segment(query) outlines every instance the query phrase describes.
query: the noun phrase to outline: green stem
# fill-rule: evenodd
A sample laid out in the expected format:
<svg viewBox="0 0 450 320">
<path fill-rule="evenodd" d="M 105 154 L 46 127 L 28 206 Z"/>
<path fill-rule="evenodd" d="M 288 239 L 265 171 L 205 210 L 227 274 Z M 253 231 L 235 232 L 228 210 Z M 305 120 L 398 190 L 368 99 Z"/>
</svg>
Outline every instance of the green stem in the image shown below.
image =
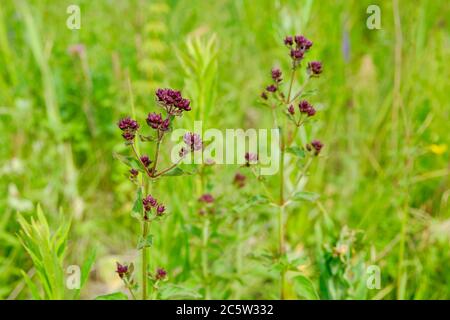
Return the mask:
<svg viewBox="0 0 450 320">
<path fill-rule="evenodd" d="M 137 300 L 136 296 L 133 291 L 131 287 L 130 288 L 129 284 L 127 284 L 127 287 L 133 299 L 133 300 Z"/>
<path fill-rule="evenodd" d="M 147 300 L 147 291 L 148 287 L 147 280 L 148 260 L 147 251 L 147 247 L 144 247 L 140 250 L 142 250 L 142 298 L 143 300 Z M 148 235 L 148 230 L 149 226 L 147 221 L 143 221 L 143 231 L 142 235 L 143 239 L 146 239 Z"/>
<path fill-rule="evenodd" d="M 210 222 L 208 217 L 204 217 L 203 225 L 202 242 L 202 270 L 204 282 L 205 296 L 205 300 L 206 300 L 210 299 L 209 284 L 209 276 L 208 255 L 208 251 L 207 253 L 209 238 L 209 224 Z"/>
<path fill-rule="evenodd" d="M 284 212 L 284 150 L 283 146 L 281 150 L 280 177 L 280 198 L 278 216 L 278 240 L 279 258 L 281 259 L 285 252 L 285 247 Z M 284 267 L 281 271 L 280 299 L 283 300 L 285 299 L 285 272 Z"/>
<path fill-rule="evenodd" d="M 134 142 L 131 144 L 132 148 L 132 149 L 137 159 L 141 164 L 142 166 L 145 170 L 148 176 L 152 176 L 151 175 L 148 169 L 145 165 L 140 158 L 139 154 L 134 143 Z"/>
<path fill-rule="evenodd" d="M 301 95 L 303 91 L 310 79 L 310 75 L 305 81 L 302 86 L 299 90 L 290 101 L 288 97 L 288 103 L 287 103 L 288 105 L 292 103 Z"/>
<path fill-rule="evenodd" d="M 156 146 L 155 154 L 154 158 L 154 162 L 151 173 L 153 178 L 154 177 L 156 176 L 157 164 L 159 159 L 160 143 L 161 145 L 162 136 L 159 136 L 159 132 L 158 134 L 158 138 Z"/>
</svg>

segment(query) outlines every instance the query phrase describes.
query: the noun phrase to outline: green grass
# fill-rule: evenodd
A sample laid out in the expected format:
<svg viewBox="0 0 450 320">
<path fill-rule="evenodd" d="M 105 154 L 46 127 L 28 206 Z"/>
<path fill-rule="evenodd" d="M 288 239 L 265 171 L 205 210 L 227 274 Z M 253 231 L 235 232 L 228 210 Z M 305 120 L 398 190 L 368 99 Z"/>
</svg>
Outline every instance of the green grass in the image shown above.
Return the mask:
<svg viewBox="0 0 450 320">
<path fill-rule="evenodd" d="M 257 1 L 190 1 L 186 0 L 130 1 L 3 1 L 0 10 L 0 132 L 0 298 L 32 299 L 33 294 L 22 275 L 37 267 L 17 238 L 20 228 L 17 211 L 28 221 L 40 202 L 51 230 L 58 230 L 60 208 L 72 223 L 63 265 L 82 265 L 93 247 L 97 248 L 96 262 L 81 296 L 90 299 L 122 289 L 114 269 L 116 260 L 137 260 L 135 249 L 139 229 L 130 214 L 135 190 L 126 178 L 127 168 L 113 158 L 112 153 L 125 151 L 116 122 L 122 115 L 131 114 L 129 78 L 134 100 L 136 117 L 142 119 L 155 108 L 153 92 L 158 85 L 180 88 L 192 99 L 193 112 L 182 123 L 189 129 L 194 119 L 204 119 L 206 128 L 269 128 L 271 116 L 256 103 L 274 65 L 287 70 L 288 60 L 281 40 L 286 34 L 303 33 L 315 43 L 310 58 L 324 61 L 324 74 L 316 83 L 317 92 L 310 100 L 320 107 L 314 131 L 300 132 L 302 138 L 319 137 L 325 144 L 323 157 L 312 165 L 306 190 L 322 194 L 318 203 L 295 206 L 288 214 L 287 240 L 290 252 L 303 261 L 301 270 L 315 288 L 302 291 L 302 298 L 313 298 L 314 289 L 321 299 L 450 299 L 450 278 L 449 141 L 449 48 L 448 19 L 450 8 L 447 1 L 398 1 L 399 24 L 395 25 L 395 2 L 380 1 L 382 30 L 366 29 L 366 8 L 372 1 Z M 152 269 L 162 266 L 168 270 L 173 292 L 161 293 L 161 298 L 184 294 L 179 287 L 189 287 L 190 297 L 204 296 L 205 280 L 212 298 L 277 298 L 279 289 L 276 271 L 268 269 L 260 254 L 276 251 L 275 209 L 260 205 L 238 213 L 231 209 L 253 195 L 263 193 L 249 175 L 247 187 L 237 193 L 231 184 L 238 166 L 217 166 L 204 187 L 218 198 L 217 215 L 211 223 L 208 249 L 202 247 L 202 223 L 195 200 L 200 192 L 198 177 L 168 178 L 158 184 L 158 195 L 172 213 L 163 224 L 152 226 L 155 237 L 150 260 Z M 82 30 L 68 30 L 65 26 L 67 5 L 79 3 L 82 14 Z M 366 289 L 365 267 L 378 264 L 382 277 L 380 290 Z M 68 54 L 68 47 L 81 42 L 87 50 L 85 59 Z M 306 278 L 290 281 L 289 297 L 293 299 Z M 343 242 L 351 248 L 343 258 L 332 254 Z M 362 238 L 355 242 L 346 238 L 349 229 L 360 231 Z M 208 259 L 208 280 L 201 269 L 205 251 Z M 343 55 L 343 38 L 350 39 L 349 57 Z M 61 292 L 51 297 L 75 297 Z M 31 278 L 39 288 L 43 283 L 36 277 Z"/>
</svg>

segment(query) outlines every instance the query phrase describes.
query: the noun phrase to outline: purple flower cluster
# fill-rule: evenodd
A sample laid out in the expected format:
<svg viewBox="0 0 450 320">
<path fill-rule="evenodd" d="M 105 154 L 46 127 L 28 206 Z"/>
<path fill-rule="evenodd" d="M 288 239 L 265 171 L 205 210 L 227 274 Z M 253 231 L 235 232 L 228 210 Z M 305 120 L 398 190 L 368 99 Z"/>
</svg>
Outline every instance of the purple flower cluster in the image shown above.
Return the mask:
<svg viewBox="0 0 450 320">
<path fill-rule="evenodd" d="M 295 113 L 295 109 L 293 105 L 290 105 L 287 110 L 288 110 L 288 113 L 292 115 L 296 114 Z"/>
<path fill-rule="evenodd" d="M 298 65 L 299 63 L 303 58 L 305 53 L 312 47 L 313 43 L 302 35 L 297 35 L 293 37 L 291 36 L 287 36 L 284 40 L 285 45 L 289 47 L 290 49 L 290 55 L 294 63 L 294 67 Z"/>
<path fill-rule="evenodd" d="M 144 209 L 146 213 L 150 211 L 151 211 L 152 208 L 155 208 L 156 216 L 161 216 L 164 214 L 165 210 L 165 206 L 162 204 L 158 204 L 158 202 L 153 196 L 149 195 L 142 200 L 142 201 Z"/>
<path fill-rule="evenodd" d="M 203 143 L 201 138 L 199 134 L 188 132 L 183 136 L 183 140 L 189 149 L 189 150 L 193 151 L 197 151 L 202 149 L 203 147 Z"/>
<path fill-rule="evenodd" d="M 315 109 L 308 101 L 304 100 L 301 100 L 299 104 L 299 108 L 300 112 L 308 115 L 308 117 L 314 116 L 316 114 L 316 110 Z"/>
<path fill-rule="evenodd" d="M 234 178 L 233 183 L 237 188 L 241 188 L 245 186 L 246 176 L 238 172 L 238 173 L 235 174 Z"/>
<path fill-rule="evenodd" d="M 321 72 L 322 74 L 322 66 L 321 62 L 317 61 L 311 61 L 313 62 L 309 62 L 308 65 L 307 70 L 309 74 L 313 76 L 318 76 Z"/>
<path fill-rule="evenodd" d="M 249 166 L 250 164 L 254 164 L 257 163 L 258 159 L 258 155 L 253 153 L 246 152 L 244 158 L 245 156 L 246 165 Z"/>
<path fill-rule="evenodd" d="M 181 92 L 176 90 L 170 89 L 158 89 L 156 92 L 157 101 L 162 105 L 169 115 L 180 115 L 184 111 L 190 111 L 191 109 L 189 100 L 182 97 Z"/>
<path fill-rule="evenodd" d="M 278 68 L 273 68 L 271 71 L 272 79 L 277 83 L 281 82 L 282 80 L 282 73 L 280 69 Z"/>
<path fill-rule="evenodd" d="M 129 174 L 130 172 L 130 177 L 131 179 L 135 179 L 138 175 L 139 171 L 133 168 L 131 170 L 130 168 Z"/>
<path fill-rule="evenodd" d="M 125 140 L 130 141 L 131 141 L 135 138 L 136 132 L 139 128 L 139 124 L 134 120 L 129 117 L 128 117 L 121 119 L 118 124 L 118 127 L 123 131 L 122 136 Z"/>
<path fill-rule="evenodd" d="M 161 268 L 157 268 L 155 273 L 155 277 L 154 275 L 155 280 L 164 280 L 167 276 L 167 271 L 165 269 Z"/>
<path fill-rule="evenodd" d="M 212 203 L 214 202 L 214 198 L 211 194 L 207 193 L 202 195 L 201 195 L 198 200 L 199 201 L 205 203 Z"/>
<path fill-rule="evenodd" d="M 313 140 L 311 143 L 306 145 L 306 149 L 309 151 L 313 151 L 314 149 L 314 155 L 318 156 L 320 152 L 324 145 L 323 144 L 323 143 L 318 140 Z"/>
<path fill-rule="evenodd" d="M 146 120 L 147 123 L 151 128 L 162 131 L 166 131 L 168 130 L 170 126 L 170 122 L 169 118 L 163 119 L 161 114 L 153 113 L 149 113 Z"/>
<path fill-rule="evenodd" d="M 140 157 L 140 160 L 145 167 L 148 167 L 152 162 L 147 155 L 144 155 Z"/>
<path fill-rule="evenodd" d="M 273 84 L 268 86 L 267 86 L 266 90 L 269 92 L 273 93 L 277 91 L 277 87 Z"/>
<path fill-rule="evenodd" d="M 123 279 L 123 278 L 127 276 L 129 271 L 129 267 L 126 265 L 125 264 L 123 265 L 118 262 L 116 262 L 116 272 L 118 273 L 119 277 Z"/>
</svg>

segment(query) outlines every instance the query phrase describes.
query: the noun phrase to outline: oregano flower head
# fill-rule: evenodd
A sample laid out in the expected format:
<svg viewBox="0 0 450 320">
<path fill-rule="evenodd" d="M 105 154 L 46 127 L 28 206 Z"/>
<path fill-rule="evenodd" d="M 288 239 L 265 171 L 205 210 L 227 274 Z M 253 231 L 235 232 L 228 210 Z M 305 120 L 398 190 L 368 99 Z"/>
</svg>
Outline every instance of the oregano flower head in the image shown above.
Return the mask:
<svg viewBox="0 0 450 320">
<path fill-rule="evenodd" d="M 130 117 L 126 117 L 126 118 L 121 119 L 118 124 L 118 127 L 123 131 L 122 136 L 125 140 L 130 141 L 132 141 L 135 137 L 135 135 L 138 129 L 139 129 L 139 125 L 136 120 L 131 119 Z"/>
<path fill-rule="evenodd" d="M 183 136 L 183 140 L 187 146 L 191 151 L 197 151 L 202 149 L 203 145 L 202 139 L 201 138 L 199 134 L 188 132 Z"/>
<path fill-rule="evenodd" d="M 309 62 L 307 69 L 307 70 L 310 75 L 317 76 L 322 73 L 322 66 L 321 62 L 317 61 L 311 61 L 313 62 Z"/>
<path fill-rule="evenodd" d="M 171 89 L 159 89 L 156 91 L 156 95 L 158 103 L 166 110 L 169 115 L 173 115 L 177 116 L 181 115 L 183 111 L 190 111 L 191 109 L 190 104 L 190 100 L 183 98 L 180 91 L 175 90 Z"/>
<path fill-rule="evenodd" d="M 315 115 L 316 111 L 314 107 L 307 101 L 305 100 L 301 100 L 299 104 L 299 108 L 300 112 L 306 114 L 310 117 Z"/>
</svg>

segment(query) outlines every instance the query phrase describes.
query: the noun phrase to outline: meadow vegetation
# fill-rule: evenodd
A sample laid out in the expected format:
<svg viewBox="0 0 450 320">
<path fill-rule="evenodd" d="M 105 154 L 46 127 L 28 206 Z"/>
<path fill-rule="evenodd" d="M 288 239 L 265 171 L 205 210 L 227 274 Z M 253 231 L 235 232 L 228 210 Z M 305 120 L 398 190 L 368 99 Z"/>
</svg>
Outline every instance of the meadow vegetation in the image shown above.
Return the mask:
<svg viewBox="0 0 450 320">
<path fill-rule="evenodd" d="M 369 30 L 366 25 L 368 0 L 330 1 L 305 0 L 211 1 L 169 0 L 140 1 L 2 0 L 0 4 L 0 285 L 0 299 L 117 299 L 132 298 L 129 288 L 141 282 L 141 254 L 144 247 L 152 278 L 146 298 L 238 299 L 450 299 L 449 118 L 449 25 L 450 7 L 448 1 L 381 1 L 381 30 Z M 121 155 L 132 155 L 116 124 L 128 115 L 150 132 L 145 120 L 151 112 L 160 112 L 154 93 L 159 88 L 175 88 L 190 100 L 190 111 L 176 118 L 176 126 L 191 130 L 195 119 L 203 121 L 203 128 L 273 128 L 273 114 L 262 104 L 261 91 L 270 84 L 272 67 L 282 69 L 284 82 L 289 82 L 292 62 L 283 40 L 289 35 L 303 35 L 314 42 L 306 61 L 322 61 L 324 70 L 302 93 L 316 110 L 311 124 L 295 129 L 297 146 L 304 146 L 317 138 L 324 144 L 319 156 L 306 164 L 302 148 L 289 150 L 282 177 L 267 177 L 268 189 L 248 165 L 184 165 L 181 170 L 152 181 L 151 190 L 130 180 L 129 160 Z M 135 219 L 136 202 L 151 194 L 164 206 L 164 218 L 142 237 L 142 224 Z M 80 4 L 82 22 L 80 31 L 66 28 L 68 4 Z M 278 199 L 281 187 L 287 195 L 297 191 L 297 198 L 285 212 L 271 204 L 270 197 Z M 80 291 L 66 288 L 67 266 L 78 265 L 81 271 Z M 367 287 L 368 266 L 378 266 L 381 278 L 380 289 Z M 129 282 L 123 267 L 134 261 L 135 281 Z M 308 75 L 300 72 L 292 91 L 297 92 Z M 168 153 L 161 153 L 161 169 L 170 165 Z M 278 214 L 284 223 L 281 240 Z M 153 144 L 145 152 L 153 156 Z M 284 280 L 280 294 L 280 274 Z M 295 183 L 303 170 L 299 185 Z"/>
</svg>

